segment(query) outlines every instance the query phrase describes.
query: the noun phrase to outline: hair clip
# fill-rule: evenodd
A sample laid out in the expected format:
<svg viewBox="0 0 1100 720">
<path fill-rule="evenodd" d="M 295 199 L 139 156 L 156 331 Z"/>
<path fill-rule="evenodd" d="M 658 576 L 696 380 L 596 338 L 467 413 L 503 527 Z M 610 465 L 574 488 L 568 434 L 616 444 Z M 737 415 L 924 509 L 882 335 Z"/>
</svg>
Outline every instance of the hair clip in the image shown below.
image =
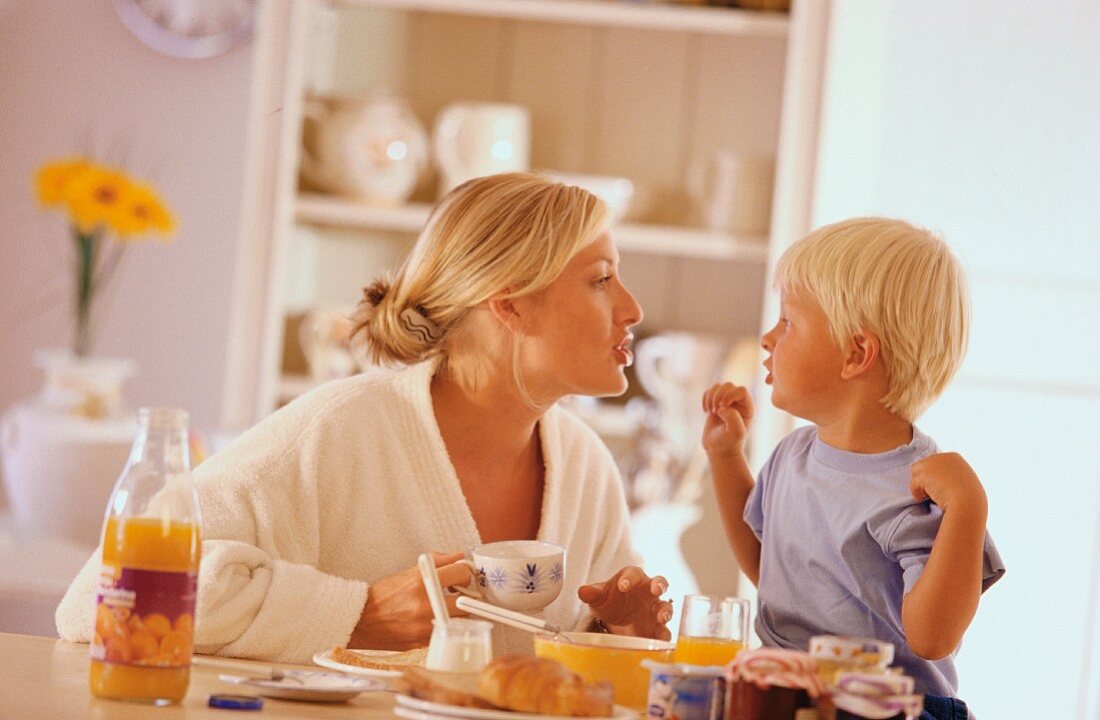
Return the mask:
<svg viewBox="0 0 1100 720">
<path fill-rule="evenodd" d="M 417 337 L 422 342 L 426 344 L 438 342 L 443 336 L 442 329 L 425 315 L 419 306 L 415 308 L 405 308 L 399 315 L 403 328 Z"/>
</svg>

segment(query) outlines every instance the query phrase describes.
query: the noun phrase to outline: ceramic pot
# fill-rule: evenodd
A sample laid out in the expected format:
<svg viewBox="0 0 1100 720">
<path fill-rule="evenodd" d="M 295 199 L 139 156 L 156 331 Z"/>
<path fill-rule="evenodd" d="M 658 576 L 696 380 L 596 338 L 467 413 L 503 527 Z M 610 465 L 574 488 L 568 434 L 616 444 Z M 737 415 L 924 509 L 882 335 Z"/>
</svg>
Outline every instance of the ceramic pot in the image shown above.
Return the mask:
<svg viewBox="0 0 1100 720">
<path fill-rule="evenodd" d="M 0 452 L 5 490 L 17 533 L 25 539 L 60 538 L 92 547 L 98 543 L 106 502 L 127 458 L 135 431 L 134 416 L 126 411 L 122 399 L 122 384 L 134 372 L 134 361 L 124 359 L 74 357 L 63 351 L 44 351 L 35 357 L 45 373 L 45 385 L 36 397 L 8 408 L 0 419 Z"/>
<path fill-rule="evenodd" d="M 305 104 L 300 170 L 304 180 L 318 189 L 354 197 L 373 205 L 394 206 L 406 202 L 414 189 L 428 157 L 426 132 L 417 118 L 402 100 L 387 94 L 361 98 L 309 98 Z"/>
</svg>

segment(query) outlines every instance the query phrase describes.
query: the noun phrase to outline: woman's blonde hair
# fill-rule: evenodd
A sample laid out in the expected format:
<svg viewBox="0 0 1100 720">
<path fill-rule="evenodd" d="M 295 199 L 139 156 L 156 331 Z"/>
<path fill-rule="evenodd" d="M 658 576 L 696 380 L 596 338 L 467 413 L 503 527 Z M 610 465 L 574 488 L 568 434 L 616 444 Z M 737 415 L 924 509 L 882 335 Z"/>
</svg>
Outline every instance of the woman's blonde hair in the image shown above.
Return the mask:
<svg viewBox="0 0 1100 720">
<path fill-rule="evenodd" d="M 412 364 L 440 354 L 443 369 L 465 387 L 477 388 L 484 378 L 493 346 L 483 318 L 469 311 L 493 297 L 515 298 L 540 292 L 557 278 L 577 252 L 596 240 L 607 227 L 607 210 L 604 202 L 586 190 L 527 173 L 507 173 L 473 179 L 452 190 L 436 207 L 407 259 L 392 278 L 381 278 L 368 287 L 353 317 L 352 347 L 359 359 L 379 364 Z M 523 385 L 517 364 L 518 344 L 513 343 L 513 371 L 522 391 Z"/>
<path fill-rule="evenodd" d="M 875 217 L 847 219 L 818 229 L 790 247 L 778 261 L 775 286 L 788 291 L 806 290 L 821 306 L 828 319 L 831 335 L 842 346 L 861 329 L 878 336 L 890 386 L 887 393 L 880 400 L 885 407 L 911 423 L 938 397 L 959 368 L 967 350 L 970 309 L 967 285 L 962 267 L 945 242 L 934 233 L 899 220 Z"/>
</svg>

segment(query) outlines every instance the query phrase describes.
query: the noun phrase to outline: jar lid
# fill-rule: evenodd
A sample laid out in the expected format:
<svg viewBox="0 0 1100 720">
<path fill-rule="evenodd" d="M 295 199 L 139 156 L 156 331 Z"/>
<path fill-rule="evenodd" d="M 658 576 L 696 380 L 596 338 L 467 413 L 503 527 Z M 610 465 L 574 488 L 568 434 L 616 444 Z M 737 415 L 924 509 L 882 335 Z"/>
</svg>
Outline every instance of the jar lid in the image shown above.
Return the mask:
<svg viewBox="0 0 1100 720">
<path fill-rule="evenodd" d="M 250 710 L 260 710 L 263 706 L 263 699 L 257 696 L 230 694 L 213 694 L 209 696 L 208 705 L 215 708 L 227 709 Z"/>
<path fill-rule="evenodd" d="M 809 646 L 810 654 L 814 659 L 886 668 L 894 659 L 894 644 L 887 642 L 866 638 L 819 635 L 811 638 Z"/>
</svg>

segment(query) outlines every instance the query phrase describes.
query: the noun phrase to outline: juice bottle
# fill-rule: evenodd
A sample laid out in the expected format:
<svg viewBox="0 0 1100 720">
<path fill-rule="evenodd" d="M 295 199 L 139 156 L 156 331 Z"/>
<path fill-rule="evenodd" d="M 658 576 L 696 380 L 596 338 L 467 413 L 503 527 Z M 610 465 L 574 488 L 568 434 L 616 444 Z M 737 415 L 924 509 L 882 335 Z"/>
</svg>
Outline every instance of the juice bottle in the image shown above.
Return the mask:
<svg viewBox="0 0 1100 720">
<path fill-rule="evenodd" d="M 127 463 L 111 495 L 105 518 L 89 681 L 94 696 L 150 703 L 161 705 L 180 701 L 186 693 L 189 681 L 196 592 L 200 555 L 200 518 L 196 492 L 190 473 L 187 414 L 179 409 L 143 408 L 138 412 L 138 431 Z"/>
</svg>

